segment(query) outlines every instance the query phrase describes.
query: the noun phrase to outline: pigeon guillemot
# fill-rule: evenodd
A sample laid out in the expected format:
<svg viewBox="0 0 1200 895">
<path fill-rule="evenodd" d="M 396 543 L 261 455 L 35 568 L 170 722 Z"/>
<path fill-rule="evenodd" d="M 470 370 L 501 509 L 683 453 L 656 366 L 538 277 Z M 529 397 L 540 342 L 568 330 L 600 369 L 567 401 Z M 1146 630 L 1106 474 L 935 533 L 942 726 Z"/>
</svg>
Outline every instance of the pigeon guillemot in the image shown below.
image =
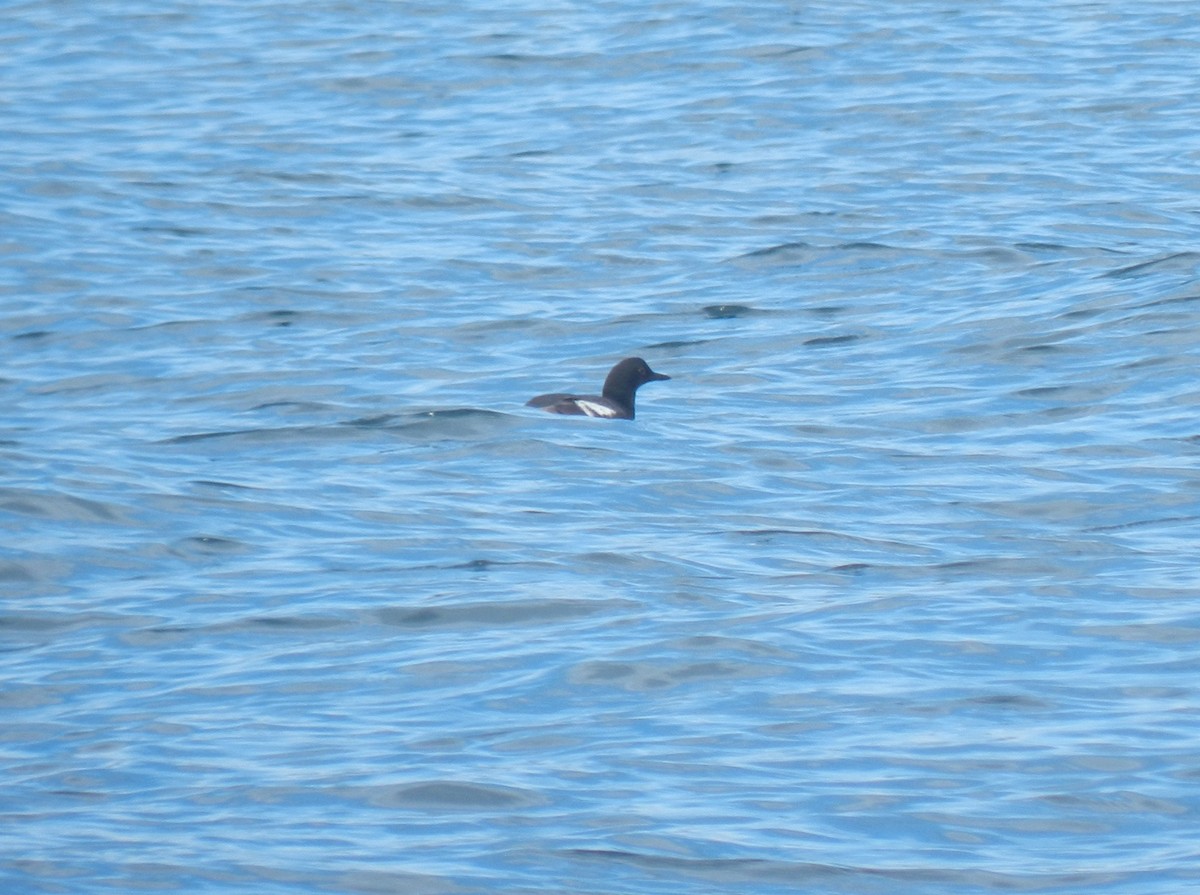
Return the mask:
<svg viewBox="0 0 1200 895">
<path fill-rule="evenodd" d="M 635 391 L 646 382 L 669 380 L 669 376 L 652 371 L 646 362 L 640 357 L 630 357 L 622 360 L 613 367 L 605 380 L 601 396 L 583 396 L 560 393 L 539 395 L 529 400 L 526 406 L 536 407 L 552 413 L 614 419 L 635 419 Z"/>
</svg>

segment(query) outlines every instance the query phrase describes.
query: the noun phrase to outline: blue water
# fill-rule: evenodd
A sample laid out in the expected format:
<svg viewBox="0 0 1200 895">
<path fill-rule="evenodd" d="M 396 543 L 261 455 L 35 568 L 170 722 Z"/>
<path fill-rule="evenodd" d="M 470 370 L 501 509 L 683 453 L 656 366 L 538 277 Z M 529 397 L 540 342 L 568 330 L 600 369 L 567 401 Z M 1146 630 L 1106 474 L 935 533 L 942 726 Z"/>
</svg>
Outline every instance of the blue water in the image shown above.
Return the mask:
<svg viewBox="0 0 1200 895">
<path fill-rule="evenodd" d="M 1188 3 L 918 3 L 290 4 L 15 3 L 0 16 L 0 596 L 0 887 L 4 892 L 511 893 L 1181 893 L 1200 885 L 1200 384 L 1200 21 Z M 633 423 L 555 417 L 522 406 L 534 393 L 597 390 L 610 365 L 636 353 L 673 379 L 643 387 Z"/>
</svg>

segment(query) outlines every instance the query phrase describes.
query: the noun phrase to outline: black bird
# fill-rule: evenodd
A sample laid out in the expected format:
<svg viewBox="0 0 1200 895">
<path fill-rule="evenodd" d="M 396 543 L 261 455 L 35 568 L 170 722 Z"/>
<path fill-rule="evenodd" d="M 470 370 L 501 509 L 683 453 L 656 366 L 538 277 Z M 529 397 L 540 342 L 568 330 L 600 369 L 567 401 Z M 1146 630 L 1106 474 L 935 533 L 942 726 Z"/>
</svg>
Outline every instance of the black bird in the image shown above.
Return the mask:
<svg viewBox="0 0 1200 895">
<path fill-rule="evenodd" d="M 605 380 L 601 396 L 577 395 L 558 393 L 539 395 L 529 400 L 526 406 L 536 407 L 552 413 L 614 419 L 635 419 L 635 393 L 640 386 L 648 382 L 670 380 L 669 376 L 653 371 L 641 357 L 630 357 L 622 360 L 613 367 Z"/>
</svg>

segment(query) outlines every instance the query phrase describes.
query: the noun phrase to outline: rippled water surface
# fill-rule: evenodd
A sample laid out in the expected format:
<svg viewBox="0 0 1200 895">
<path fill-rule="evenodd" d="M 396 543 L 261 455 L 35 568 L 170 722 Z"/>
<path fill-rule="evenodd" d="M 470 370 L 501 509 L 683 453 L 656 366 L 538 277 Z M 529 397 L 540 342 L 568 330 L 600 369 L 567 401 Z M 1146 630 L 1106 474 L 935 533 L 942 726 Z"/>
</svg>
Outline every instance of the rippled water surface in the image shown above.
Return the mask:
<svg viewBox="0 0 1200 895">
<path fill-rule="evenodd" d="M 15 3 L 0 18 L 4 179 L 0 215 L 0 705 L 0 888 L 7 892 L 836 893 L 1089 892 L 1176 895 L 1200 884 L 1200 421 L 1200 22 L 1186 3 L 447 4 L 251 3 Z M 611 364 L 634 354 L 673 378 L 643 387 L 633 423 L 557 417 L 522 406 L 540 391 L 597 390 Z"/>
</svg>

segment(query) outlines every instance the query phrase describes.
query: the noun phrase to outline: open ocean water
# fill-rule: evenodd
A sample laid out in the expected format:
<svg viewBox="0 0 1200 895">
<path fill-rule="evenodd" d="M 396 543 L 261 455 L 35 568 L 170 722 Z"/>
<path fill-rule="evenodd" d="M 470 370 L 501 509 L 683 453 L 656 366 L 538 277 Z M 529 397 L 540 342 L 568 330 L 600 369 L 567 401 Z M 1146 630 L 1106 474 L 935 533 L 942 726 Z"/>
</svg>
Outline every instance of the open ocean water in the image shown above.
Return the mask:
<svg viewBox="0 0 1200 895">
<path fill-rule="evenodd" d="M 4 2 L 0 18 L 0 890 L 6 893 L 793 893 L 1080 893 L 1176 895 L 1200 884 L 1200 17 L 1184 2 L 913 2 L 289 3 Z M 673 378 L 643 387 L 633 423 L 557 417 L 522 406 L 540 391 L 597 390 L 610 364 L 632 354 Z"/>
</svg>

